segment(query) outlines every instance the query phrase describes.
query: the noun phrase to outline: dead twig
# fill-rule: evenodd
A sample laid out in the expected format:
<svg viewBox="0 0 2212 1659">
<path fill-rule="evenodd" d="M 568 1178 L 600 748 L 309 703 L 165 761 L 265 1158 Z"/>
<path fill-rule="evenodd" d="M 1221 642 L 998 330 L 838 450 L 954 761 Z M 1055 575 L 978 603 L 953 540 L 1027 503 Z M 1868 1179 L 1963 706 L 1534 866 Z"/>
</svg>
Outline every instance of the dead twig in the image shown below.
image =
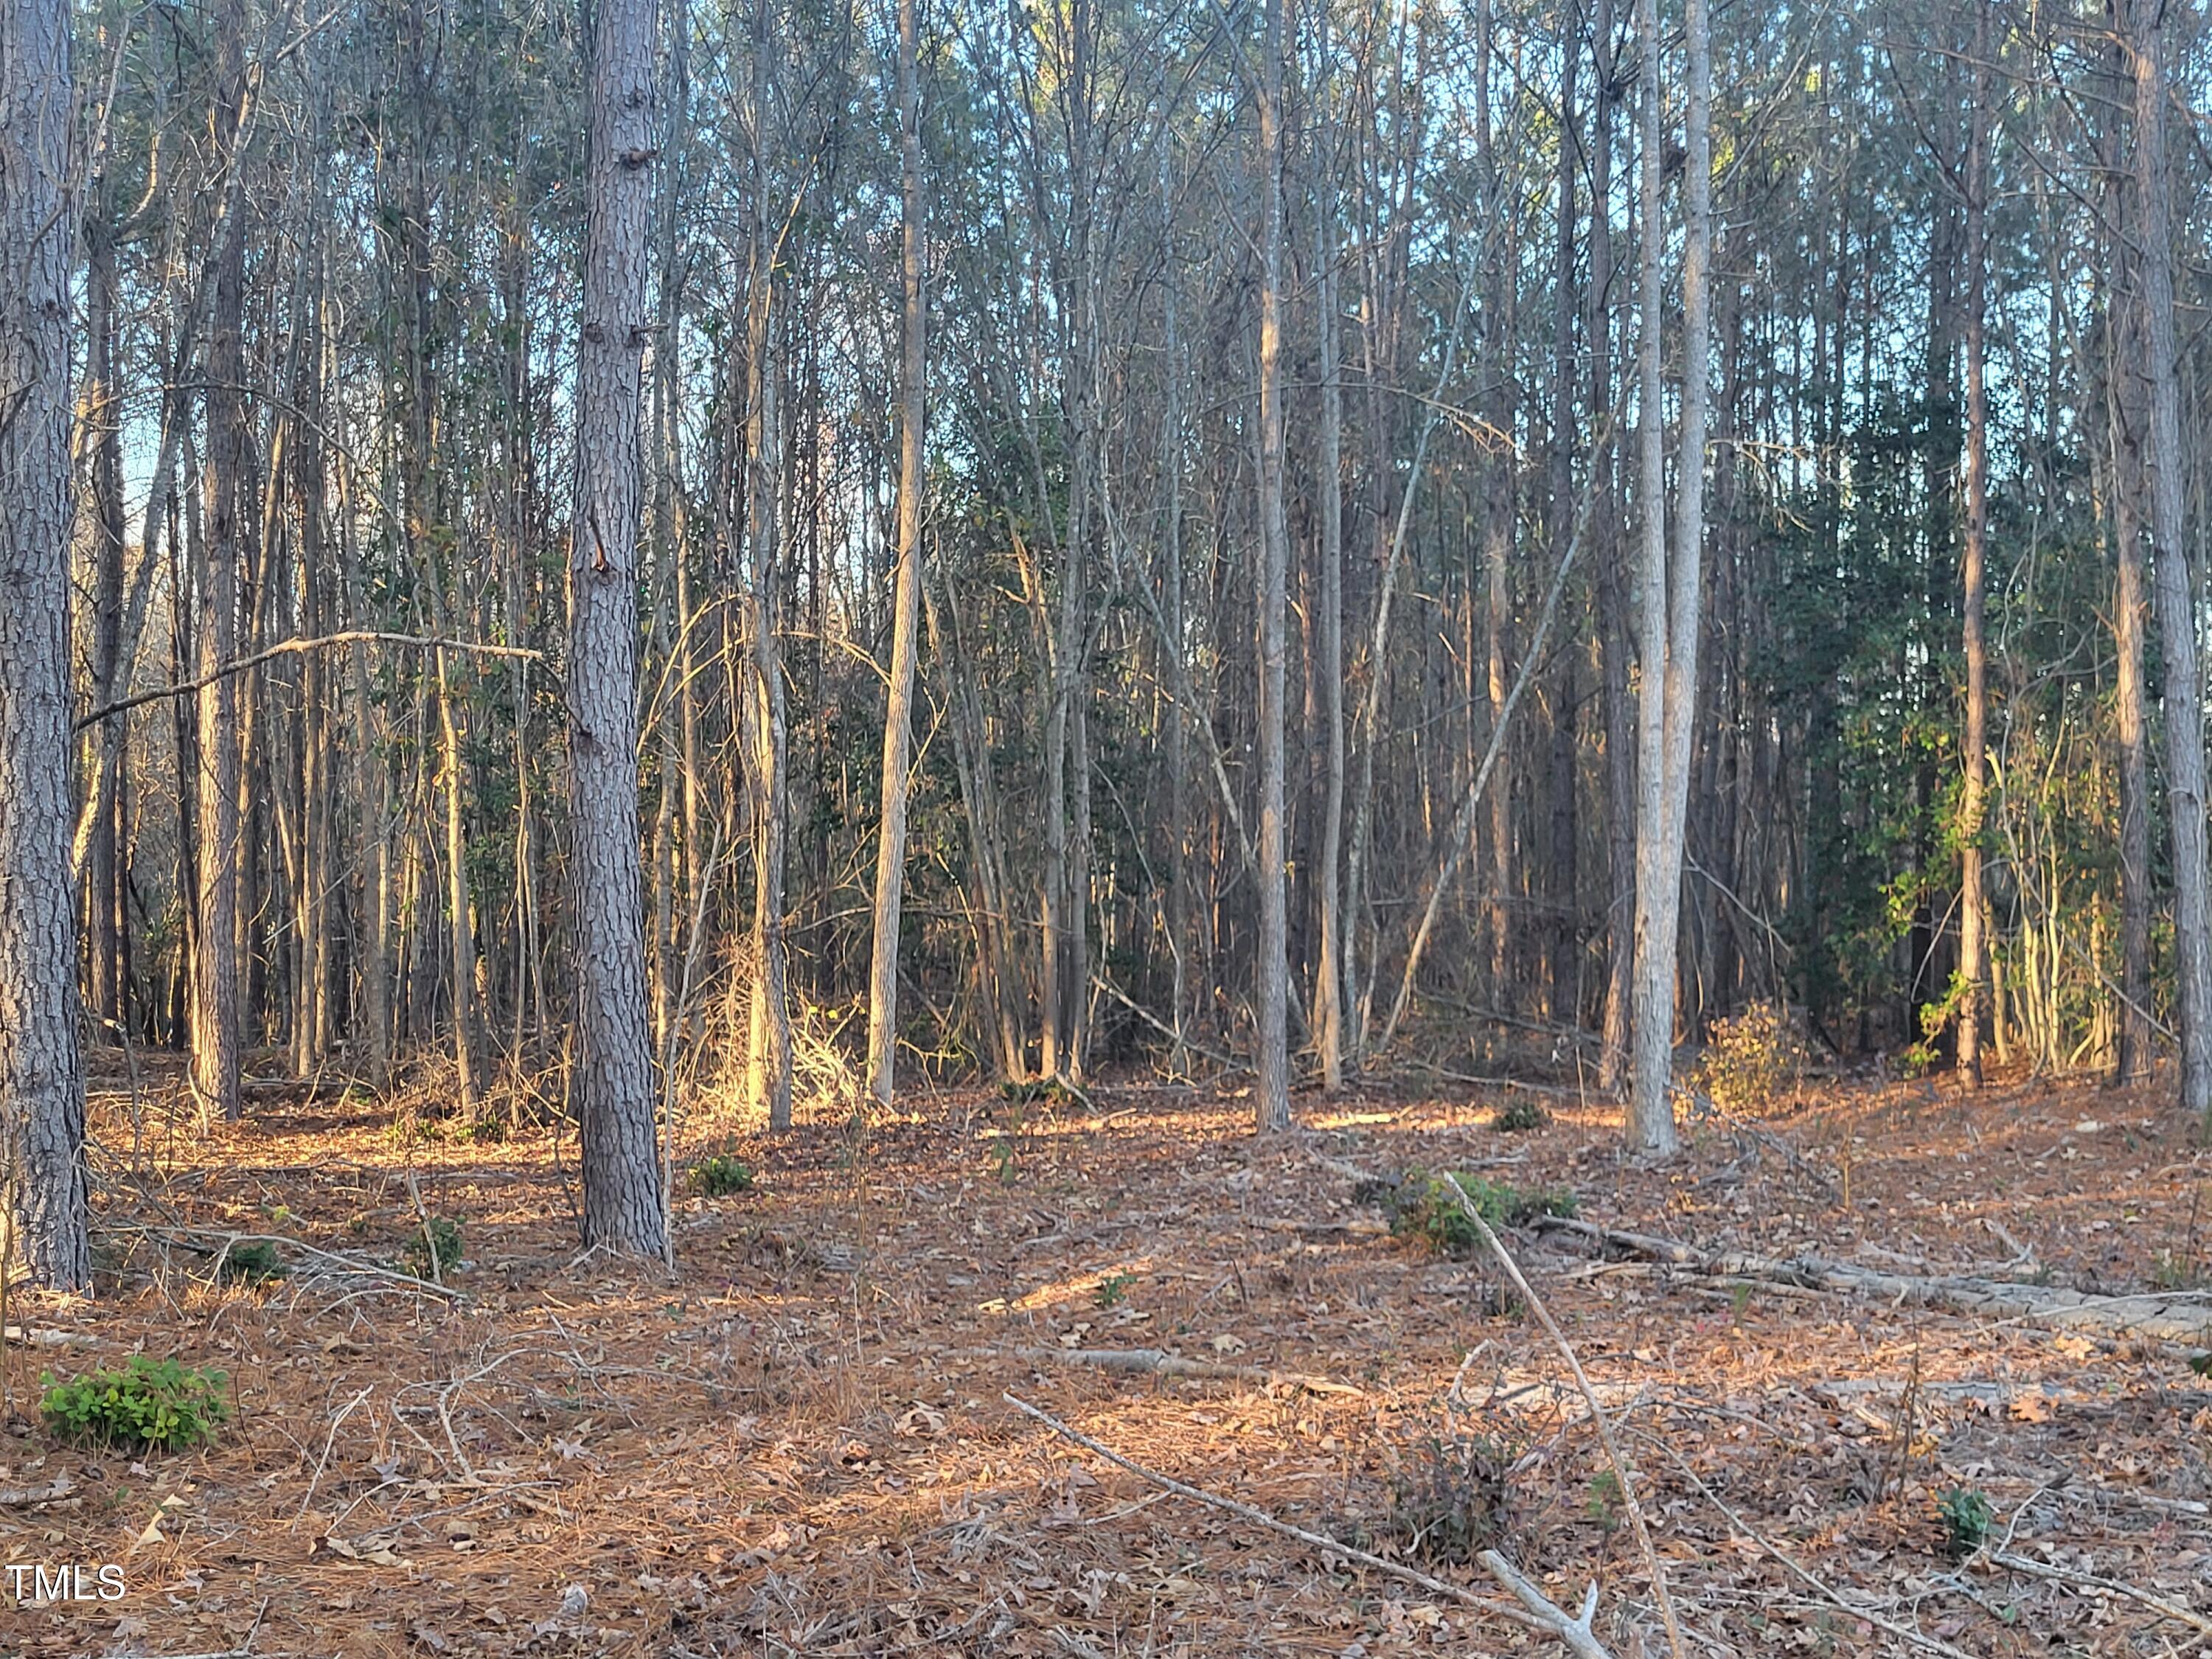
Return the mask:
<svg viewBox="0 0 2212 1659">
<path fill-rule="evenodd" d="M 1500 1606 L 1473 1591 L 1328 1537 L 1282 1521 L 1255 1506 L 1194 1486 L 1139 1464 L 1114 1449 L 1008 1392 L 1001 1395 L 1005 1402 L 1055 1433 L 1170 1493 L 1239 1517 L 1273 1533 L 1291 1539 L 1321 1553 L 1351 1560 L 1456 1602 L 1512 1620 L 1528 1628 L 1557 1632 L 1534 1614 Z"/>
<path fill-rule="evenodd" d="M 1599 1594 L 1595 1580 L 1588 1584 L 1579 1615 L 1571 1617 L 1496 1550 L 1483 1550 L 1479 1559 L 1486 1570 L 1525 1606 L 1530 1613 L 1581 1659 L 1609 1659 L 1606 1650 L 1598 1641 L 1592 1628 Z"/>
<path fill-rule="evenodd" d="M 2001 1549 L 1987 1558 L 1994 1564 L 2009 1571 L 2080 1589 L 2091 1589 L 2132 1600 L 2169 1620 L 2188 1626 L 2203 1636 L 2212 1637 L 2212 1620 L 2179 1604 L 2124 1582 L 2087 1572 L 2059 1567 Z"/>
<path fill-rule="evenodd" d="M 1607 1419 L 1571 1345 L 1512 1256 L 1469 1197 L 1455 1174 L 1446 1177 L 1461 1208 L 1559 1349 L 1581 1392 L 1617 1483 L 1651 1583 L 1655 1599 L 1675 1659 L 1686 1659 L 1686 1647 L 1667 1588 L 1664 1571 L 1636 1492 L 1631 1465 L 1620 1451 Z"/>
<path fill-rule="evenodd" d="M 373 1278 L 412 1291 L 451 1301 L 465 1300 L 460 1291 L 352 1256 L 316 1247 L 288 1236 L 256 1232 L 243 1233 L 216 1229 L 109 1223 L 102 1226 L 103 1232 L 137 1233 L 199 1250 L 203 1248 L 191 1243 L 196 1239 L 216 1241 L 209 1249 L 228 1249 L 242 1243 L 263 1243 L 286 1247 L 331 1265 L 332 1270 Z"/>
<path fill-rule="evenodd" d="M 1293 1383 L 1315 1393 L 1364 1397 L 1358 1388 L 1300 1373 L 1276 1371 L 1261 1366 L 1229 1364 L 1194 1360 L 1156 1349 L 1099 1350 L 1026 1347 L 1016 1350 L 1019 1357 L 1036 1362 L 1085 1365 L 1127 1374 L 1158 1375 L 1201 1379 Z"/>
<path fill-rule="evenodd" d="M 374 1383 L 359 1391 L 334 1417 L 326 1435 L 325 1443 L 307 1490 L 289 1529 L 296 1531 L 299 1522 L 307 1513 L 327 1465 L 334 1445 L 335 1435 L 348 1416 L 374 1392 Z"/>
<path fill-rule="evenodd" d="M 1691 1485 L 1711 1504 L 1736 1533 L 1752 1541 L 1796 1579 L 1842 1611 L 1905 1641 L 1953 1659 L 1972 1659 L 1954 1645 L 1883 1618 L 1844 1599 L 1839 1593 L 1818 1578 L 1758 1532 L 1711 1489 L 1673 1449 L 1654 1437 L 1647 1436 Z"/>
</svg>

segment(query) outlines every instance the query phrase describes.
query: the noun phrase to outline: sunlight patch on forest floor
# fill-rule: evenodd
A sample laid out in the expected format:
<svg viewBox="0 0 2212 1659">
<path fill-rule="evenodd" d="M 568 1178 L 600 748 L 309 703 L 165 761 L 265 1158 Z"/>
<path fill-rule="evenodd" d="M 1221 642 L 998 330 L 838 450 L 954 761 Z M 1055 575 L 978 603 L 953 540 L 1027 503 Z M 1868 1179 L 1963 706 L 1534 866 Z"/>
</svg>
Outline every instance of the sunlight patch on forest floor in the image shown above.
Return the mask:
<svg viewBox="0 0 2212 1659">
<path fill-rule="evenodd" d="M 106 1222 L 268 1234 L 399 1264 L 431 1213 L 464 1230 L 454 1303 L 289 1258 L 290 1275 L 264 1286 L 204 1283 L 210 1256 L 110 1230 L 103 1259 L 125 1278 L 90 1304 L 18 1297 L 50 1346 L 11 1353 L 16 1421 L 0 1443 L 0 1489 L 69 1480 L 70 1497 L 0 1509 L 0 1556 L 124 1564 L 130 1595 L 100 1605 L 0 1607 L 0 1650 L 48 1655 L 287 1654 L 1379 1654 L 1558 1650 L 1557 1644 L 1157 1491 L 1012 1413 L 1008 1390 L 1154 1469 L 1490 1593 L 1480 1571 L 1449 1559 L 1480 1533 L 1567 1606 L 1599 1579 L 1598 1632 L 1620 1652 L 1664 1650 L 1644 1574 L 1579 1400 L 1542 1333 L 1481 1260 L 1441 1258 L 1386 1231 L 1343 1170 L 1474 1170 L 1522 1187 L 1571 1187 L 1583 1218 L 1698 1245 L 1825 1255 L 1886 1271 L 2010 1275 L 2106 1292 L 2206 1283 L 2212 1164 L 2156 1093 L 2017 1080 L 1968 1097 L 1940 1082 L 1821 1087 L 1772 1109 L 1755 1127 L 1695 1124 L 1680 1161 L 1653 1170 L 1617 1156 L 1618 1115 L 1565 1100 L 1540 1129 L 1498 1133 L 1488 1092 L 1305 1108 L 1306 1134 L 1264 1142 L 1235 1095 L 1097 1086 L 1081 1111 L 948 1095 L 913 1121 L 805 1124 L 780 1141 L 699 1124 L 689 1153 L 734 1151 L 758 1176 L 754 1192 L 677 1205 L 678 1277 L 579 1254 L 573 1224 L 574 1141 L 398 1139 L 373 1102 L 257 1097 L 248 1121 L 198 1135 L 96 1103 L 102 1168 Z M 1975 1654 L 2167 1652 L 2195 1632 L 2086 1577 L 2121 1582 L 2201 1613 L 2212 1607 L 2212 1393 L 2178 1349 L 1606 1259 L 1577 1238 L 1515 1231 L 1507 1239 L 1576 1347 L 1625 1440 L 1694 1652 L 1904 1652 L 1906 1645 L 1787 1576 L 1696 1484 L 1864 1613 Z M 209 1449 L 145 1460 L 58 1448 L 23 1419 L 38 1370 L 86 1370 L 139 1348 L 228 1370 L 241 1414 Z M 1951 1558 L 1943 1504 L 1975 1494 L 2009 1549 L 2055 1577 Z M 1136 1349 L 1167 1352 L 1223 1375 L 1128 1375 L 1091 1360 Z"/>
</svg>

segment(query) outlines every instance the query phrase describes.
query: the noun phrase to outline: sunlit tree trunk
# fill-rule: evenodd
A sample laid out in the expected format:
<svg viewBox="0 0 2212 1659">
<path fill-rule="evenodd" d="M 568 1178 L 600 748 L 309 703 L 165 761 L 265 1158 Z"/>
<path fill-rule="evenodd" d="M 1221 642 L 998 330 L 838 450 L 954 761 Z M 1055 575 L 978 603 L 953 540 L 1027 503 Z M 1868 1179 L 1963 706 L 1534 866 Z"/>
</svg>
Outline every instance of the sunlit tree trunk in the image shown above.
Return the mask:
<svg viewBox="0 0 2212 1659">
<path fill-rule="evenodd" d="M 1987 653 L 1984 623 L 1987 526 L 1987 404 L 1985 386 L 1986 228 L 1990 133 L 1988 52 L 1989 0 L 1976 0 L 1970 126 L 1964 183 L 1967 273 L 1965 337 L 1966 416 L 1964 547 L 1962 566 L 1962 639 L 1966 681 L 1962 754 L 1963 779 L 1956 826 L 1961 849 L 1961 975 L 1964 989 L 1959 1010 L 1956 1057 L 1960 1071 L 1976 1086 L 1982 1081 L 1980 1041 L 1987 988 L 1987 923 L 1982 837 L 1987 764 Z"/>
<path fill-rule="evenodd" d="M 568 669 L 578 1036 L 574 1090 L 581 1125 L 585 1237 L 626 1255 L 664 1255 L 668 1238 L 655 1132 L 656 1085 L 648 1030 L 637 775 L 637 580 L 642 352 L 647 336 L 648 218 L 652 202 L 653 16 L 652 0 L 603 0 L 596 9 L 590 91 L 591 127 L 586 188 L 587 211 L 577 381 L 577 476 L 568 564 L 569 642 Z"/>
<path fill-rule="evenodd" d="M 1260 114 L 1262 205 L 1259 413 L 1261 427 L 1260 504 L 1259 728 L 1260 770 L 1259 860 L 1261 925 L 1256 1013 L 1259 1077 L 1254 1107 L 1259 1129 L 1275 1130 L 1289 1127 L 1287 902 L 1285 864 L 1286 585 L 1287 537 L 1284 498 L 1285 429 L 1280 354 L 1284 166 L 1281 111 L 1286 0 L 1266 0 L 1263 90 Z"/>
<path fill-rule="evenodd" d="M 792 1112 L 792 1049 L 784 916 L 787 831 L 787 724 L 780 631 L 780 432 L 775 408 L 776 366 L 769 360 L 775 271 L 766 151 L 771 40 L 768 0 L 755 0 L 752 46 L 752 265 L 747 322 L 747 407 L 745 438 L 750 668 L 744 720 L 751 780 L 756 884 L 746 1097 L 775 1130 L 788 1128 Z"/>
<path fill-rule="evenodd" d="M 915 0 L 899 0 L 898 100 L 902 136 L 902 282 L 900 471 L 896 507 L 896 547 L 891 664 L 883 756 L 870 987 L 867 1062 L 870 1087 L 878 1103 L 888 1105 L 893 1097 L 900 923 L 904 871 L 913 692 L 917 648 L 924 447 L 926 343 L 921 255 L 923 236 Z"/>
<path fill-rule="evenodd" d="M 1316 276 L 1320 317 L 1321 377 L 1317 478 L 1320 519 L 1319 678 L 1326 752 L 1319 902 L 1320 922 L 1312 1024 L 1326 1091 L 1336 1093 L 1344 1086 L 1344 1017 L 1340 968 L 1342 930 L 1341 884 L 1346 773 L 1346 726 L 1343 690 L 1342 400 L 1338 307 L 1338 239 L 1334 161 L 1326 152 L 1316 169 Z M 1325 33 L 1320 82 L 1326 87 L 1331 72 L 1326 46 L 1326 11 L 1317 21 Z"/>
<path fill-rule="evenodd" d="M 240 137 L 246 99 L 245 0 L 223 0 L 216 17 L 216 139 L 226 176 L 207 363 L 204 566 L 202 574 L 197 668 L 207 683 L 198 695 L 198 921 L 194 945 L 191 1073 L 192 1085 L 209 1111 L 234 1120 L 241 1110 L 239 888 L 243 851 L 239 801 L 240 773 L 237 676 L 215 673 L 236 654 L 240 599 L 241 477 L 252 435 L 245 407 L 243 344 L 245 221 Z"/>
</svg>

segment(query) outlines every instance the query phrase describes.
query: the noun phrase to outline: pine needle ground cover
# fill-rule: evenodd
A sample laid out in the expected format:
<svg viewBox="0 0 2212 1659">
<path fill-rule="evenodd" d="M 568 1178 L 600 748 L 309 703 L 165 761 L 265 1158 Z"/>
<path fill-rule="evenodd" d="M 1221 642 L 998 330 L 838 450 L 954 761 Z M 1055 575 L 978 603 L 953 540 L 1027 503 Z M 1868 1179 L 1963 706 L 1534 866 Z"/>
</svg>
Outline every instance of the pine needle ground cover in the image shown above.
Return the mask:
<svg viewBox="0 0 2212 1659">
<path fill-rule="evenodd" d="M 118 1601 L 36 1606 L 0 1595 L 0 1653 L 258 1655 L 1554 1654 L 1556 1641 L 1154 1487 L 1014 1412 L 1008 1391 L 1149 1468 L 1501 1601 L 1468 1555 L 1492 1541 L 1565 1607 L 1598 1581 L 1597 1634 L 1616 1652 L 1665 1650 L 1621 1498 L 1550 1340 L 1480 1255 L 1440 1256 L 1389 1227 L 1345 1170 L 1469 1171 L 1518 1188 L 1572 1191 L 1583 1222 L 1778 1258 L 1807 1251 L 1893 1273 L 1980 1273 L 2116 1293 L 2203 1280 L 2212 1164 L 2153 1094 L 2002 1082 L 1972 1099 L 1932 1082 L 1810 1088 L 1780 1117 L 1691 1126 L 1689 1154 L 1661 1173 L 1622 1162 L 1612 1114 L 1559 1095 L 1542 1127 L 1501 1138 L 1490 1097 L 1300 1103 L 1301 1137 L 1255 1142 L 1234 1093 L 1108 1085 L 1024 1119 L 1011 1180 L 1000 1176 L 994 1097 L 941 1096 L 911 1117 L 858 1128 L 841 1109 L 773 1142 L 706 1123 L 678 1164 L 730 1152 L 757 1174 L 750 1193 L 678 1200 L 676 1277 L 579 1255 L 551 1139 L 396 1144 L 374 1101 L 258 1099 L 249 1121 L 198 1139 L 186 1107 L 164 1123 L 157 1076 L 137 1145 L 100 1170 L 102 1293 L 90 1304 L 15 1298 L 9 1433 L 0 1438 L 0 1559 L 121 1564 L 129 1593 Z M 2178 1652 L 2212 1613 L 2212 1389 L 2180 1347 L 1669 1268 L 1530 1224 L 1505 1238 L 1578 1354 L 1627 1454 L 1692 1652 L 1905 1653 L 1936 1643 L 1973 1656 Z M 58 1440 L 37 1424 L 37 1376 L 112 1370 L 139 1350 L 226 1376 L 236 1414 L 210 1443 L 161 1456 Z M 422 1210 L 468 1219 L 449 1297 L 411 1285 L 400 1262 L 422 1228 Z M 285 1276 L 246 1283 L 210 1268 L 224 1235 L 284 1236 Z M 1200 1375 L 1117 1371 L 1083 1357 L 1143 1350 L 1189 1360 Z M 95 1099 L 100 1144 L 133 1146 L 127 1098 Z"/>
</svg>

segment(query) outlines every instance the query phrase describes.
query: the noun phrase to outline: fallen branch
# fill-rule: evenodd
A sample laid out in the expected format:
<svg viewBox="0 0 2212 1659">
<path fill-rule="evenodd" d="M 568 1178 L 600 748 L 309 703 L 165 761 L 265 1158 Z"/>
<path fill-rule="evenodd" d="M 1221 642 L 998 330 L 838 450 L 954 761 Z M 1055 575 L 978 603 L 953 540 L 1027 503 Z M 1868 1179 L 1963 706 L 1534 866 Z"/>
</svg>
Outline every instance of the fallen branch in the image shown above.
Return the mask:
<svg viewBox="0 0 2212 1659">
<path fill-rule="evenodd" d="M 2014 1571 L 2080 1589 L 2093 1589 L 2132 1600 L 2164 1617 L 2185 1625 L 2204 1636 L 2212 1637 L 2212 1620 L 2183 1606 L 2124 1582 L 2094 1574 L 2063 1568 L 2010 1552 L 2001 1551 L 1992 1553 L 1989 1559 L 1996 1565 Z"/>
<path fill-rule="evenodd" d="M 1583 1659 L 1609 1659 L 1606 1650 L 1595 1636 L 1593 1623 L 1599 1591 L 1595 1580 L 1588 1585 L 1579 1616 L 1570 1617 L 1496 1550 L 1484 1550 L 1479 1559 L 1486 1570 L 1573 1653 Z"/>
<path fill-rule="evenodd" d="M 0 1487 L 0 1507 L 22 1507 L 58 1501 L 73 1495 L 78 1489 L 65 1472 L 43 1486 L 11 1487 Z"/>
<path fill-rule="evenodd" d="M 1848 1601 L 1763 1536 L 1714 1492 L 1680 1455 L 1662 1441 L 1649 1435 L 1645 1437 L 1670 1460 L 1686 1480 L 1716 1508 L 1735 1532 L 1750 1540 L 1799 1581 L 1846 1613 L 1909 1643 L 1946 1656 L 1946 1659 L 1972 1659 L 1954 1645 L 1887 1620 Z"/>
<path fill-rule="evenodd" d="M 1731 1250 L 1705 1251 L 1670 1239 L 1604 1226 L 1572 1218 L 1538 1217 L 1530 1224 L 1538 1230 L 1571 1234 L 1610 1248 L 1714 1277 L 1756 1279 L 1936 1306 L 1967 1315 L 1990 1316 L 2041 1328 L 2087 1329 L 2179 1343 L 2202 1343 L 2212 1339 L 2212 1307 L 2197 1293 L 2151 1292 L 2101 1295 L 1972 1276 L 1935 1277 L 1887 1273 L 1808 1253 L 1787 1259 Z"/>
<path fill-rule="evenodd" d="M 1510 1255 L 1455 1176 L 1445 1177 L 1463 1212 L 1558 1347 L 1580 1389 L 1609 1463 L 1644 1559 L 1674 1659 L 1686 1659 L 1686 1649 L 1666 1584 L 1663 1565 L 1656 1549 L 1635 1489 L 1632 1469 L 1620 1450 L 1596 1394 L 1565 1335 Z"/>
<path fill-rule="evenodd" d="M 1346 1234 L 1363 1237 L 1389 1237 L 1389 1229 L 1385 1224 L 1368 1218 L 1354 1218 L 1347 1220 L 1318 1221 L 1285 1218 L 1247 1217 L 1246 1224 L 1256 1230 L 1291 1232 L 1304 1235 Z"/>
<path fill-rule="evenodd" d="M 1158 1349 L 1097 1350 L 1026 1347 L 1016 1351 L 1020 1357 L 1035 1361 L 1084 1365 L 1127 1374 L 1150 1374 L 1199 1379 L 1294 1383 L 1313 1393 L 1364 1397 L 1363 1389 L 1304 1374 L 1273 1370 L 1264 1367 L 1194 1360 Z"/>
<path fill-rule="evenodd" d="M 309 1244 L 288 1236 L 189 1227 L 167 1227 L 120 1223 L 106 1224 L 101 1231 L 121 1233 L 135 1233 L 162 1239 L 202 1253 L 227 1251 L 241 1243 L 262 1243 L 285 1247 L 331 1265 L 335 1270 L 378 1279 L 420 1293 L 456 1302 L 465 1298 L 460 1291 L 390 1268 Z M 210 1246 L 194 1244 L 194 1239 L 214 1241 Z"/>
<path fill-rule="evenodd" d="M 1279 1535 L 1288 1537 L 1322 1553 L 1352 1561 L 1461 1604 L 1503 1617 L 1528 1627 L 1558 1634 L 1556 1628 L 1531 1613 L 1501 1606 L 1468 1589 L 1283 1521 L 1255 1506 L 1182 1482 L 1143 1465 L 1008 1392 L 1001 1395 L 1004 1401 L 1061 1437 L 1166 1492 L 1241 1518 Z M 1611 1659 L 1601 1647 L 1581 1650 L 1587 1659 Z"/>
</svg>

